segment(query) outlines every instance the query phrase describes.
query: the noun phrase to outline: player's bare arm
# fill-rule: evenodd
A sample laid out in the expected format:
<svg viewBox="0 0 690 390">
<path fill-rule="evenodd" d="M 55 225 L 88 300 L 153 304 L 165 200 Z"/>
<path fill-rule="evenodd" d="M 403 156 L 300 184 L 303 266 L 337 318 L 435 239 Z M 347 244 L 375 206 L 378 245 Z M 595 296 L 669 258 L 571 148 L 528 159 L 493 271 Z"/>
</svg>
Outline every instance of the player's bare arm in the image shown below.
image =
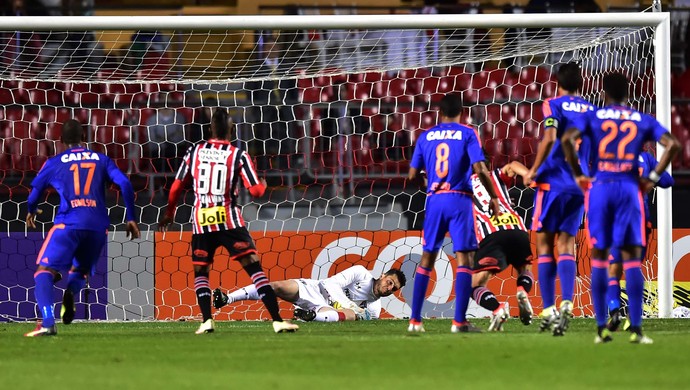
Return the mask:
<svg viewBox="0 0 690 390">
<path fill-rule="evenodd" d="M 481 161 L 473 164 L 473 170 L 477 175 L 482 184 L 489 194 L 491 199 L 489 207 L 493 215 L 497 216 L 501 214 L 500 210 L 500 206 L 497 195 L 496 190 L 491 180 L 490 173 L 486 165 L 483 161 Z"/>
<path fill-rule="evenodd" d="M 640 179 L 640 186 L 642 191 L 646 193 L 646 192 L 650 191 L 661 178 L 666 169 L 671 162 L 678 154 L 681 150 L 682 146 L 676 137 L 667 131 L 662 137 L 659 142 L 665 149 L 655 169 L 651 171 L 648 177 Z"/>
<path fill-rule="evenodd" d="M 515 177 L 517 174 L 525 179 L 530 170 L 526 166 L 521 163 L 517 161 L 512 161 L 501 168 L 501 172 L 509 177 Z"/>
<path fill-rule="evenodd" d="M 566 131 L 561 140 L 562 145 L 565 157 L 572 170 L 578 185 L 583 191 L 587 189 L 591 180 L 591 179 L 583 175 L 583 172 L 577 155 L 576 148 L 577 141 L 580 137 L 581 133 L 577 128 L 571 128 Z"/>
<path fill-rule="evenodd" d="M 548 118 L 545 122 L 545 128 L 544 137 L 538 146 L 534 164 L 529 170 L 527 174 L 523 176 L 524 178 L 525 184 L 529 184 L 536 176 L 536 172 L 543 163 L 550 152 L 556 140 L 557 128 L 556 130 L 557 122 L 554 118 Z"/>
</svg>

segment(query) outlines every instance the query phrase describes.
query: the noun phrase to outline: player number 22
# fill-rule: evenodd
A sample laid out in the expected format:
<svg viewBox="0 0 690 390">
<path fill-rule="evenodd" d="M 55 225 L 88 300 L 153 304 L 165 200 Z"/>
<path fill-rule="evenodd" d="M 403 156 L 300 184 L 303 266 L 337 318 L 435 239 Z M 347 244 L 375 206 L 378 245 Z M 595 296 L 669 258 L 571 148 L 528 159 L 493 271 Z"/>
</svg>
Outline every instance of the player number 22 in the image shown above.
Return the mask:
<svg viewBox="0 0 690 390">
<path fill-rule="evenodd" d="M 198 167 L 198 190 L 200 194 L 209 194 L 209 190 L 212 195 L 225 195 L 225 190 L 227 178 L 227 166 L 222 164 L 217 163 L 212 165 L 208 163 L 200 163 Z"/>
<path fill-rule="evenodd" d="M 447 176 L 449 167 L 449 161 L 450 149 L 447 143 L 440 143 L 436 148 L 436 164 L 435 168 L 436 174 L 438 178 L 443 178 Z"/>
<path fill-rule="evenodd" d="M 81 195 L 81 190 L 80 169 L 84 169 L 88 170 L 84 187 L 84 191 L 83 195 L 89 195 L 91 185 L 95 170 L 96 163 L 90 162 L 84 162 L 80 163 L 73 163 L 70 167 L 70 171 L 73 171 L 73 175 L 74 195 Z"/>
<path fill-rule="evenodd" d="M 620 160 L 633 160 L 635 156 L 631 153 L 625 153 L 625 150 L 628 144 L 636 137 L 638 128 L 634 122 L 629 121 L 625 121 L 620 124 L 620 127 L 614 120 L 607 120 L 601 124 L 601 130 L 607 133 L 601 141 L 599 145 L 599 159 L 614 159 L 614 153 L 607 152 L 607 147 L 617 136 L 619 131 L 622 133 L 627 133 L 618 143 L 615 157 Z"/>
</svg>

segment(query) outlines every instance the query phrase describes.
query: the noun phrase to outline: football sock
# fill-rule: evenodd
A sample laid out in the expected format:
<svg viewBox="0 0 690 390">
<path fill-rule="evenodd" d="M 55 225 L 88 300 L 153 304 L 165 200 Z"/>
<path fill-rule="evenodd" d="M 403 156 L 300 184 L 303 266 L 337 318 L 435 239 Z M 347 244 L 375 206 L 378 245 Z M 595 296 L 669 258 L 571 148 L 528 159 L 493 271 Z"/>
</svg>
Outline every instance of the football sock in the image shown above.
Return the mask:
<svg viewBox="0 0 690 390">
<path fill-rule="evenodd" d="M 552 306 L 555 304 L 555 284 L 557 268 L 556 264 L 554 261 L 553 255 L 549 254 L 550 255 L 538 255 L 538 279 L 540 287 L 542 300 L 544 309 Z"/>
<path fill-rule="evenodd" d="M 500 305 L 494 294 L 487 288 L 482 286 L 478 286 L 473 288 L 472 293 L 472 298 L 482 307 L 492 312 L 496 310 Z"/>
<path fill-rule="evenodd" d="M 276 294 L 271 286 L 267 277 L 261 267 L 260 262 L 252 262 L 244 268 L 248 275 L 250 276 L 260 298 L 271 316 L 273 321 L 282 321 L 282 317 L 280 315 Z"/>
<path fill-rule="evenodd" d="M 591 274 L 591 282 L 592 298 L 594 306 L 597 325 L 600 327 L 605 326 L 608 316 L 607 304 L 606 300 L 608 276 L 608 260 L 593 258 L 591 262 L 592 269 Z"/>
<path fill-rule="evenodd" d="M 68 280 L 67 289 L 73 293 L 75 297 L 75 302 L 79 293 L 84 287 L 86 283 L 86 275 L 80 272 L 76 272 L 70 271 L 68 276 Z"/>
<path fill-rule="evenodd" d="M 608 308 L 609 312 L 612 312 L 616 310 L 620 309 L 620 292 L 621 294 L 620 284 L 619 280 L 615 277 L 609 277 L 608 282 L 607 294 Z"/>
<path fill-rule="evenodd" d="M 413 297 L 412 302 L 411 315 L 410 317 L 411 321 L 421 322 L 421 310 L 426 297 L 426 294 L 430 276 L 432 270 L 424 267 L 418 266 L 416 272 L 414 279 Z"/>
<path fill-rule="evenodd" d="M 570 254 L 561 254 L 558 256 L 557 271 L 560 282 L 561 288 L 562 300 L 573 301 L 574 287 L 577 267 L 574 255 Z"/>
<path fill-rule="evenodd" d="M 466 313 L 469 303 L 469 299 L 472 292 L 471 280 L 472 278 L 472 270 L 466 266 L 458 266 L 456 269 L 456 278 L 455 282 L 456 300 L 454 319 L 454 321 L 462 323 L 466 321 Z"/>
<path fill-rule="evenodd" d="M 631 327 L 640 327 L 642 322 L 644 281 L 641 269 L 641 259 L 631 259 L 623 263 L 626 281 L 626 289 L 628 297 L 628 316 L 630 321 Z"/>
<path fill-rule="evenodd" d="M 228 304 L 242 300 L 259 300 L 260 298 L 259 294 L 254 284 L 251 284 L 232 292 L 228 294 Z"/>
<path fill-rule="evenodd" d="M 343 321 L 345 320 L 345 316 L 343 313 L 332 310 L 326 310 L 317 312 L 314 321 L 325 322 L 332 322 Z"/>
<path fill-rule="evenodd" d="M 518 276 L 517 281 L 517 285 L 518 287 L 522 287 L 526 293 L 530 292 L 533 286 L 533 275 L 531 271 L 527 270 L 525 270 Z"/>
<path fill-rule="evenodd" d="M 212 296 L 208 278 L 208 272 L 195 272 L 194 286 L 197 298 L 197 301 L 201 311 L 204 322 L 212 318 L 211 305 L 211 296 Z"/>
<path fill-rule="evenodd" d="M 48 271 L 42 270 L 43 271 L 38 271 L 34 274 L 35 286 L 35 292 L 34 292 L 38 307 L 41 313 L 42 319 L 42 326 L 48 328 L 55 325 L 53 302 L 53 283 L 54 277 L 52 273 Z"/>
</svg>

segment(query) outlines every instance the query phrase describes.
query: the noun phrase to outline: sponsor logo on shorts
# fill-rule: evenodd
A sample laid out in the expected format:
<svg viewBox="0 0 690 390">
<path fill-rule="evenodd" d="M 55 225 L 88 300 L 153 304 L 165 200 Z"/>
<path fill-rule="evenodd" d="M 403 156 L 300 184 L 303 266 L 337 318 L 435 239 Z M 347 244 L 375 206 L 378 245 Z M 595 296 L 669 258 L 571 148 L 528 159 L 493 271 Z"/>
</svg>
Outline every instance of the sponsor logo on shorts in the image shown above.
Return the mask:
<svg viewBox="0 0 690 390">
<path fill-rule="evenodd" d="M 497 266 L 498 264 L 498 260 L 494 258 L 488 257 L 486 257 L 479 260 L 479 265 L 484 267 L 491 266 Z"/>
<path fill-rule="evenodd" d="M 208 252 L 204 250 L 200 249 L 196 249 L 193 253 L 195 257 L 204 258 L 208 257 Z"/>
</svg>

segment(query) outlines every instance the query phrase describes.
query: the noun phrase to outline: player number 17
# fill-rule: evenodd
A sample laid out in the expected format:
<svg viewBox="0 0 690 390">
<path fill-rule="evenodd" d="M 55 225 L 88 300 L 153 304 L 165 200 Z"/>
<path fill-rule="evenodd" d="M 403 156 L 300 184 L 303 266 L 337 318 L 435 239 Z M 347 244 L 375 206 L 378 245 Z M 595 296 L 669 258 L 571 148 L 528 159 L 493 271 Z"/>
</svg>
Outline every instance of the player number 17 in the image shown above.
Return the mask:
<svg viewBox="0 0 690 390">
<path fill-rule="evenodd" d="M 81 190 L 80 169 L 84 169 L 88 170 L 84 187 L 84 191 L 83 195 L 89 195 L 90 189 L 96 166 L 96 163 L 90 162 L 84 162 L 80 163 L 73 163 L 70 167 L 70 171 L 73 171 L 73 175 L 74 195 L 81 195 Z"/>
</svg>

